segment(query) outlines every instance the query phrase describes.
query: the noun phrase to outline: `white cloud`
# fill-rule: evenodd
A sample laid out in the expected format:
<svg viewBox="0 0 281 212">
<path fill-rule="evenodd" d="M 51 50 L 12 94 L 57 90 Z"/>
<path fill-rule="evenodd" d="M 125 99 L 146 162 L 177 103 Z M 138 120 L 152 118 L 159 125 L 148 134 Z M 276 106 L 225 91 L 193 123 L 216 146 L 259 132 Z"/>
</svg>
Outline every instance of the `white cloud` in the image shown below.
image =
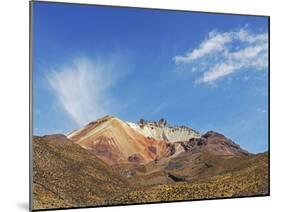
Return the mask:
<svg viewBox="0 0 281 212">
<path fill-rule="evenodd" d="M 211 83 L 218 79 L 228 75 L 232 73 L 234 70 L 238 69 L 238 66 L 235 64 L 217 64 L 210 70 L 204 73 L 202 77 L 201 78 L 196 80 L 195 82 L 198 83 L 208 82 Z"/>
<path fill-rule="evenodd" d="M 246 29 L 242 28 L 238 31 L 233 33 L 235 38 L 236 35 L 236 39 L 238 39 L 243 42 L 250 42 L 248 43 L 261 42 L 266 41 L 268 40 L 268 36 L 267 33 L 256 34 L 252 34 L 247 31 Z"/>
<path fill-rule="evenodd" d="M 204 75 L 195 80 L 195 83 L 212 83 L 237 71 L 249 68 L 256 70 L 265 70 L 268 66 L 268 37 L 267 33 L 254 34 L 249 32 L 246 28 L 242 28 L 237 31 L 219 33 L 215 31 L 209 33 L 208 38 L 202 42 L 199 46 L 185 55 L 174 57 L 176 64 L 183 63 L 187 63 L 192 65 L 191 71 L 204 67 L 202 71 Z M 201 58 L 206 60 L 204 62 L 197 60 Z M 201 66 L 203 62 L 205 66 Z"/>
<path fill-rule="evenodd" d="M 208 38 L 200 44 L 198 48 L 196 48 L 191 52 L 183 56 L 175 56 L 174 59 L 177 62 L 175 63 L 187 62 L 200 58 L 206 55 L 214 52 L 218 52 L 223 50 L 226 43 L 232 42 L 231 41 L 232 39 L 229 33 L 217 33 L 216 31 L 212 31 L 211 33 L 210 31 Z"/>
<path fill-rule="evenodd" d="M 108 95 L 108 91 L 116 79 L 112 69 L 113 69 L 114 64 L 107 61 L 107 63 L 98 60 L 92 61 L 86 58 L 79 58 L 66 65 L 62 66 L 57 69 L 50 71 L 47 77 L 50 86 L 61 108 L 80 126 L 112 112 L 110 105 L 110 96 Z"/>
</svg>

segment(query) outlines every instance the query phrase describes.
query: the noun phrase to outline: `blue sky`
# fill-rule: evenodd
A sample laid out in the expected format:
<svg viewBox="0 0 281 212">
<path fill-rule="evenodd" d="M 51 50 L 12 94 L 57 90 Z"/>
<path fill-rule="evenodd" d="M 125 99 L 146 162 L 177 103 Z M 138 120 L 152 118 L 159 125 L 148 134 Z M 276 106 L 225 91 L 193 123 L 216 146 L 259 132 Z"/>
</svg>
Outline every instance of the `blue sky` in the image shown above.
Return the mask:
<svg viewBox="0 0 281 212">
<path fill-rule="evenodd" d="M 150 10 L 63 4 L 55 4 L 34 2 L 33 52 L 34 134 L 39 135 L 55 133 L 67 133 L 107 114 L 115 115 L 124 120 L 135 122 L 141 118 L 152 120 L 167 119 L 169 123 L 174 125 L 183 124 L 204 133 L 209 130 L 221 132 L 251 152 L 260 152 L 268 150 L 268 104 L 268 66 L 267 61 L 268 25 L 266 17 L 240 16 L 186 12 L 170 12 L 159 10 Z"/>
</svg>

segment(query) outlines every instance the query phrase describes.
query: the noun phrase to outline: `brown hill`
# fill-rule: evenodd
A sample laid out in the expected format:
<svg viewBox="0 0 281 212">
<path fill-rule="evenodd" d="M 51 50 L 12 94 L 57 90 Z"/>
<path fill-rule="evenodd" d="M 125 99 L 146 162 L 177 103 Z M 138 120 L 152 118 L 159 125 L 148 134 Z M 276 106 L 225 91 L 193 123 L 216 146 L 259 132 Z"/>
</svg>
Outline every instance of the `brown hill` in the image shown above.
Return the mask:
<svg viewBox="0 0 281 212">
<path fill-rule="evenodd" d="M 105 200 L 110 196 L 119 195 L 124 192 L 128 184 L 127 180 L 112 170 L 109 166 L 92 154 L 78 145 L 73 143 L 63 135 L 53 135 L 40 137 L 36 136 L 33 137 L 33 209 L 35 209 L 69 207 L 92 206 L 105 204 Z"/>
<path fill-rule="evenodd" d="M 129 177 L 135 176 L 134 179 L 136 179 L 144 185 L 150 185 L 158 182 L 158 184 L 176 181 L 190 180 L 199 176 L 201 178 L 211 176 L 232 170 L 242 161 L 248 160 L 253 155 L 240 148 L 241 147 L 221 134 L 209 131 L 200 138 L 193 138 L 188 141 L 174 142 L 171 144 L 176 152 L 168 157 L 160 157 L 153 161 L 141 166 L 139 165 L 131 165 L 121 164 L 116 167 L 120 174 Z M 181 150 L 178 146 L 182 146 Z"/>
<path fill-rule="evenodd" d="M 202 178 L 201 174 L 191 180 L 185 180 L 174 182 L 168 182 L 156 185 L 141 186 L 136 190 L 120 196 L 112 198 L 109 202 L 109 204 L 119 204 L 148 203 L 153 202 L 190 200 L 219 198 L 230 197 L 253 196 L 269 195 L 268 174 L 268 153 L 267 153 L 258 154 L 254 156 L 250 156 L 239 161 L 232 161 L 229 163 L 224 164 L 225 170 L 219 174 L 212 173 L 214 174 Z M 231 168 L 232 164 L 235 167 Z M 139 178 L 136 182 L 140 180 Z"/>
</svg>

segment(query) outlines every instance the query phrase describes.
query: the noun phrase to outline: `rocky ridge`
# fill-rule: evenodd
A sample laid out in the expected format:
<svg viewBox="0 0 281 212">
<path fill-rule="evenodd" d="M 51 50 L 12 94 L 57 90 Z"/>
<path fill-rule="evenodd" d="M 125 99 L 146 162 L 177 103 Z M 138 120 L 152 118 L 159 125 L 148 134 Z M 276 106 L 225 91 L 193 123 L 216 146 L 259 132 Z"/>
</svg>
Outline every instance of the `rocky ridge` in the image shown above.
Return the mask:
<svg viewBox="0 0 281 212">
<path fill-rule="evenodd" d="M 188 127 L 181 125 L 183 126 L 175 126 L 169 125 L 167 121 L 163 118 L 158 121 L 149 121 L 142 119 L 137 123 L 127 122 L 131 128 L 132 127 L 135 130 L 142 134 L 146 137 L 155 139 L 156 140 L 166 140 L 171 142 L 182 141 L 187 141 L 192 138 L 197 138 L 201 136 L 202 135 L 198 132 Z"/>
</svg>

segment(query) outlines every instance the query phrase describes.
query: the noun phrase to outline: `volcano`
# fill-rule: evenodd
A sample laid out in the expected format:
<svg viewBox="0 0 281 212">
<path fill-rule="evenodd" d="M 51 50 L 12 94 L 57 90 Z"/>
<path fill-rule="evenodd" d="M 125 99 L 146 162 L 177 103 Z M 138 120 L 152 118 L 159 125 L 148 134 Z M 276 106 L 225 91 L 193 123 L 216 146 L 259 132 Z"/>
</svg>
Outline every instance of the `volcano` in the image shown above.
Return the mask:
<svg viewBox="0 0 281 212">
<path fill-rule="evenodd" d="M 86 149 L 105 162 L 111 165 L 114 164 L 124 164 L 128 163 L 141 164 L 146 164 L 153 161 L 173 158 L 185 152 L 192 151 L 192 152 L 204 150 L 205 149 L 212 152 L 213 154 L 229 156 L 246 155 L 249 153 L 232 141 L 224 136 L 218 133 L 210 131 L 203 135 L 196 131 L 186 126 L 173 126 L 167 125 L 167 121 L 162 119 L 157 122 L 155 121 L 147 121 L 141 120 L 137 123 L 126 122 L 116 117 L 110 116 L 106 116 L 68 134 L 67 138 L 71 140 L 75 143 Z"/>
<path fill-rule="evenodd" d="M 33 209 L 78 207 L 121 204 L 129 204 L 194 199 L 243 196 L 268 195 L 268 153 L 253 154 L 247 151 L 221 133 L 210 131 L 203 133 L 197 131 L 187 126 L 171 126 L 164 118 L 157 121 L 149 121 L 142 119 L 137 123 L 127 122 L 113 116 L 105 116 L 65 135 L 58 134 L 33 137 Z"/>
</svg>

